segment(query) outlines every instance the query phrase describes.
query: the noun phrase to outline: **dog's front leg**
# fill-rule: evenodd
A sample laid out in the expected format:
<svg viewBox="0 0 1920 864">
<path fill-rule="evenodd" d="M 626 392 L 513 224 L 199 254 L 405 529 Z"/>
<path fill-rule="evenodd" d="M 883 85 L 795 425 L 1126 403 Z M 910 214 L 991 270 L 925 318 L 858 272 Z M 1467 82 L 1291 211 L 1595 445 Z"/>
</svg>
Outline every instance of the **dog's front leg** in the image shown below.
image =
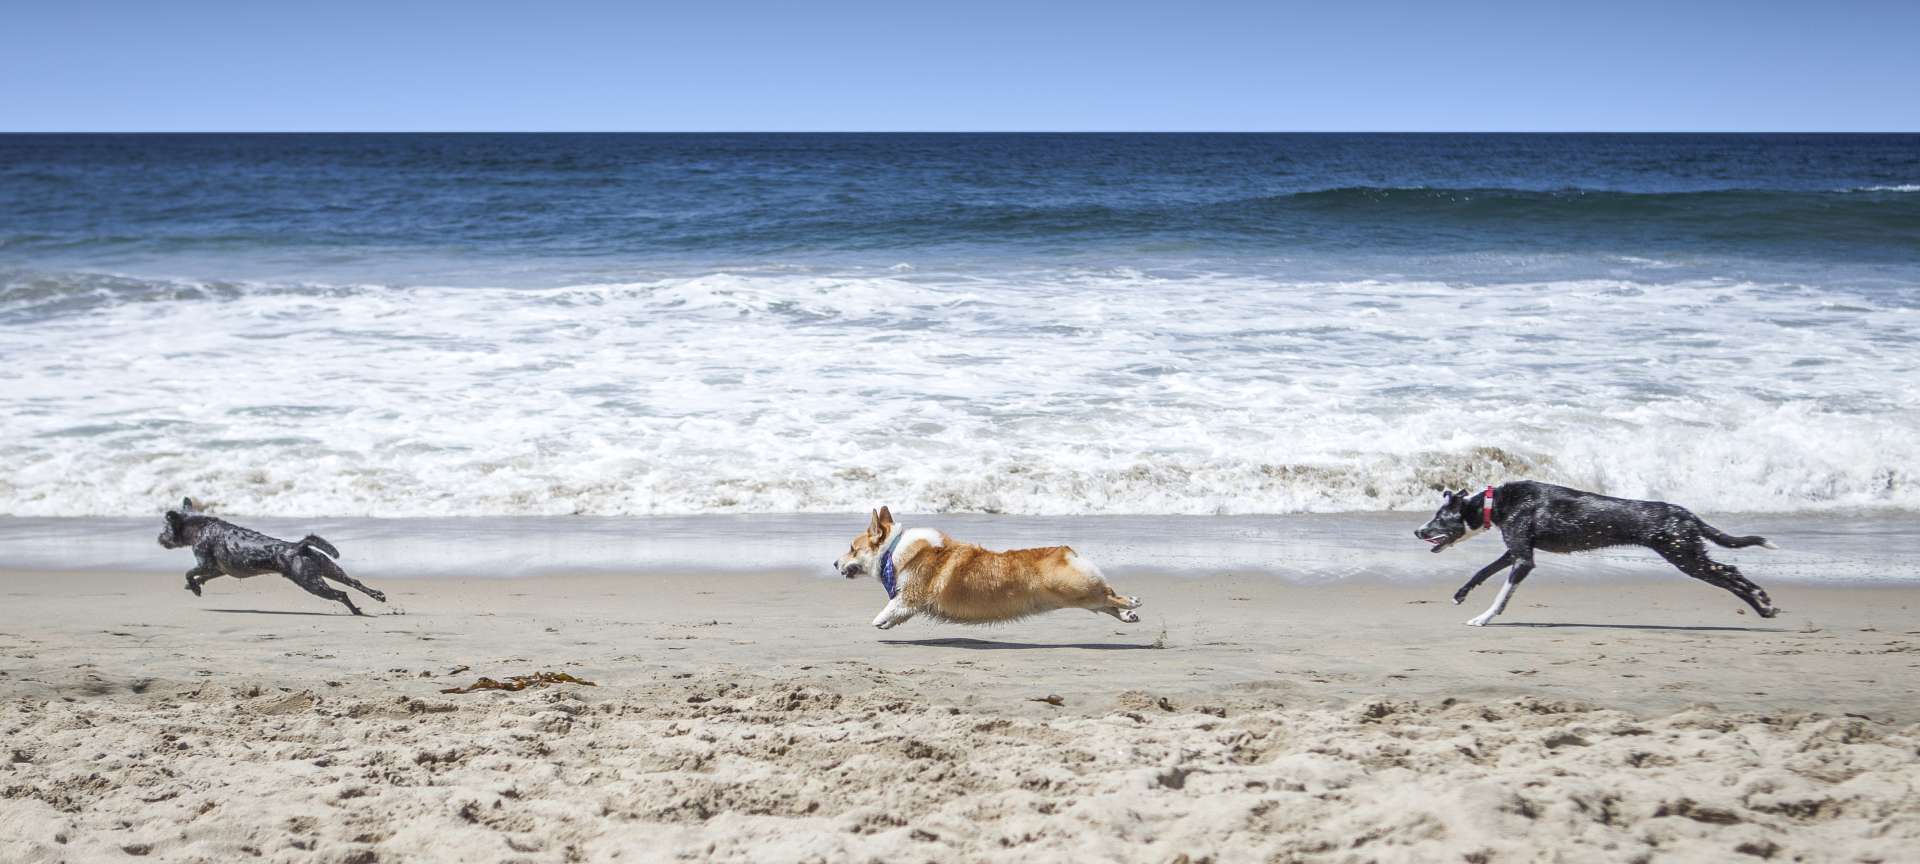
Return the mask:
<svg viewBox="0 0 1920 864">
<path fill-rule="evenodd" d="M 1453 604 L 1461 605 L 1471 592 L 1493 574 L 1513 563 L 1515 554 L 1509 551 L 1504 553 L 1496 560 L 1475 573 L 1453 596 Z"/>
<path fill-rule="evenodd" d="M 1469 626 L 1484 627 L 1495 617 L 1504 612 L 1514 591 L 1520 583 L 1524 581 L 1535 565 L 1529 556 L 1517 562 L 1493 602 L 1485 612 L 1466 622 Z"/>
<path fill-rule="evenodd" d="M 217 568 L 198 566 L 186 572 L 186 589 L 198 596 L 202 596 L 202 584 L 206 581 L 221 575 Z"/>
<path fill-rule="evenodd" d="M 213 557 L 195 549 L 196 565 L 186 573 L 186 589 L 198 596 L 202 596 L 202 585 L 207 581 L 223 574 Z"/>
<path fill-rule="evenodd" d="M 896 596 L 884 607 L 872 622 L 875 627 L 881 629 L 889 629 L 912 618 L 916 614 L 916 610 L 907 607 L 902 601 L 900 597 Z"/>
</svg>

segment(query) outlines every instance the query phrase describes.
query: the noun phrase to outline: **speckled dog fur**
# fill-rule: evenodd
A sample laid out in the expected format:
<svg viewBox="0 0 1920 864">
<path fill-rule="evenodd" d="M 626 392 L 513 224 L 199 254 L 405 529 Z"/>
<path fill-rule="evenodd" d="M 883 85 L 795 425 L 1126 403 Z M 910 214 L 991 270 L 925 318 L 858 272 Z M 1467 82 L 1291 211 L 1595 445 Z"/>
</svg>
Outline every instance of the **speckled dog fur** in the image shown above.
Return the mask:
<svg viewBox="0 0 1920 864">
<path fill-rule="evenodd" d="M 1651 549 L 1691 577 L 1730 592 L 1767 619 L 1778 614 L 1767 593 L 1732 566 L 1709 558 L 1705 541 L 1730 548 L 1774 545 L 1761 536 L 1729 536 L 1685 508 L 1664 502 L 1616 498 L 1534 481 L 1515 481 L 1494 488 L 1490 511 L 1485 495 L 1463 490 L 1446 493 L 1434 517 L 1414 534 L 1439 552 L 1491 527 L 1499 528 L 1507 551 L 1476 573 L 1453 596 L 1458 606 L 1472 590 L 1497 571 L 1510 565 L 1512 569 L 1491 607 L 1466 623 L 1482 627 L 1504 610 L 1515 589 L 1533 571 L 1535 549 L 1562 554 L 1631 544 Z"/>
<path fill-rule="evenodd" d="M 165 527 L 157 540 L 163 548 L 193 547 L 197 565 L 186 573 L 186 588 L 199 596 L 206 581 L 224 575 L 242 579 L 275 571 L 314 595 L 345 604 L 354 615 L 364 615 L 346 593 L 327 584 L 327 580 L 347 585 L 384 604 L 385 594 L 350 577 L 333 560 L 340 553 L 327 541 L 311 533 L 296 543 L 277 539 L 198 512 L 191 499 L 183 500 L 182 509 L 165 513 Z"/>
</svg>

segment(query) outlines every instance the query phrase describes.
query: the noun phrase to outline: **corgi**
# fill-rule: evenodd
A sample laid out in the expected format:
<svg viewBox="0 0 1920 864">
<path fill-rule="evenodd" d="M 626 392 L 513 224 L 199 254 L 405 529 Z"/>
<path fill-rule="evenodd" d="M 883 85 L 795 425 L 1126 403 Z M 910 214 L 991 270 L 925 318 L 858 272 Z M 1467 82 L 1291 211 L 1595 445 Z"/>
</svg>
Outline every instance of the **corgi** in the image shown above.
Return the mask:
<svg viewBox="0 0 1920 864">
<path fill-rule="evenodd" d="M 871 573 L 887 593 L 890 600 L 871 623 L 879 629 L 889 629 L 920 615 L 947 622 L 974 624 L 1008 621 L 1059 609 L 1077 608 L 1110 615 L 1125 623 L 1138 623 L 1138 598 L 1116 594 L 1096 566 L 1065 546 L 993 552 L 972 544 L 958 542 L 938 530 L 924 528 L 906 529 L 898 526 L 885 506 L 873 513 L 867 530 L 855 537 L 847 553 L 833 563 L 836 571 L 850 580 Z"/>
</svg>

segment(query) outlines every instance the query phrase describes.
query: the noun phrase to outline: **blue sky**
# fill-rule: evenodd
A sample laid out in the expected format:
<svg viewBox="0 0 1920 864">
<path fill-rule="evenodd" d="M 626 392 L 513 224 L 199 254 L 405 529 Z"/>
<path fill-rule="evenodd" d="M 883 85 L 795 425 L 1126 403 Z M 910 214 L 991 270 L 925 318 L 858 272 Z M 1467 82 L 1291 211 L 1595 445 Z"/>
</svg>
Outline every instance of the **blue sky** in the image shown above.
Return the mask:
<svg viewBox="0 0 1920 864">
<path fill-rule="evenodd" d="M 446 3 L 112 2 L 8 0 L 6 49 L 0 52 L 0 131 L 598 130 L 1495 130 L 1920 131 L 1920 2 L 1695 2 L 1541 3 L 1247 2 L 814 2 Z"/>
</svg>

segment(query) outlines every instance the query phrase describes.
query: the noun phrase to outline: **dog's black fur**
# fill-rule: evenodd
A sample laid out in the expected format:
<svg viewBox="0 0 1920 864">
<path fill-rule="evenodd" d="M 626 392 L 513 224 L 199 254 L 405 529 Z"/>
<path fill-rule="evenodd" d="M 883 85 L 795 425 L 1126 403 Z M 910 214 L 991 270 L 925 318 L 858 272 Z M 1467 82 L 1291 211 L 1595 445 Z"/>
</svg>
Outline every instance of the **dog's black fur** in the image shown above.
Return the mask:
<svg viewBox="0 0 1920 864">
<path fill-rule="evenodd" d="M 1636 545 L 1652 549 L 1687 575 L 1729 591 L 1767 619 L 1778 614 L 1766 592 L 1731 566 L 1708 558 L 1704 540 L 1731 548 L 1774 545 L 1760 536 L 1732 536 L 1718 530 L 1684 508 L 1669 503 L 1615 498 L 1534 481 L 1520 481 L 1503 484 L 1494 490 L 1493 524 L 1499 528 L 1508 551 L 1473 575 L 1454 595 L 1454 604 L 1462 604 L 1470 592 L 1497 571 L 1512 564 L 1512 570 L 1494 606 L 1468 624 L 1482 625 L 1503 611 L 1513 589 L 1533 571 L 1535 550 L 1569 553 L 1613 546 Z M 1484 492 L 1448 492 L 1434 517 L 1414 534 L 1440 551 L 1482 529 Z"/>
<path fill-rule="evenodd" d="M 186 499 L 181 510 L 165 513 L 165 528 L 159 536 L 159 544 L 165 548 L 192 547 L 198 563 L 186 573 L 186 589 L 201 596 L 203 583 L 223 575 L 242 579 L 275 571 L 314 595 L 344 603 L 354 615 L 364 615 L 346 593 L 327 584 L 327 580 L 345 584 L 383 603 L 386 595 L 348 576 L 332 559 L 338 557 L 338 551 L 324 539 L 311 534 L 296 542 L 283 541 L 198 512 L 191 499 Z"/>
</svg>

